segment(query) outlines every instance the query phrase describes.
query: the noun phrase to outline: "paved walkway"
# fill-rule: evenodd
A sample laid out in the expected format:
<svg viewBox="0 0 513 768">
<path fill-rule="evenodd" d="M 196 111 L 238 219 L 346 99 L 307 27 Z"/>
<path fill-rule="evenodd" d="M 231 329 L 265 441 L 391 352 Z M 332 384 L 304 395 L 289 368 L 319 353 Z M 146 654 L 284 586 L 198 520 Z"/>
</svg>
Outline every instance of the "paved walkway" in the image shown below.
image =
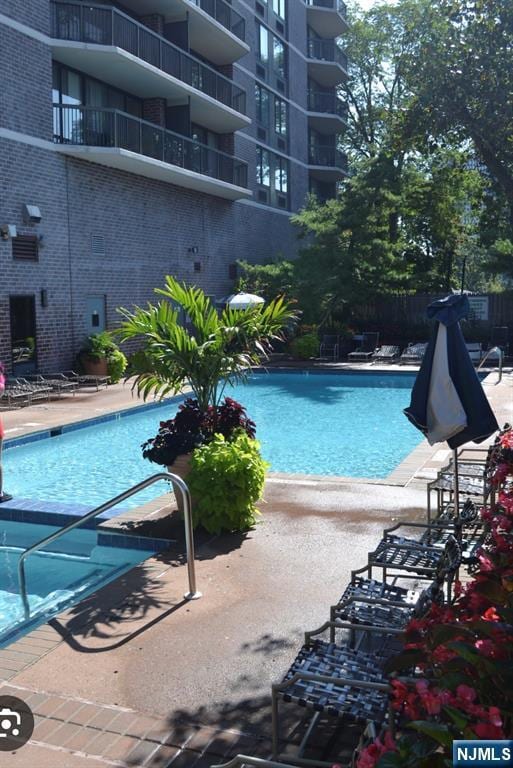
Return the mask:
<svg viewBox="0 0 513 768">
<path fill-rule="evenodd" d="M 182 542 L 178 541 L 168 552 L 153 558 L 0 653 L 0 694 L 10 693 L 26 700 L 36 713 L 36 728 L 31 742 L 3 760 L 1 765 L 44 768 L 92 768 L 96 765 L 205 768 L 238 751 L 268 755 L 270 730 L 270 685 L 290 666 L 305 630 L 320 625 L 350 577 L 350 570 L 362 566 L 384 527 L 400 519 L 415 519 L 425 510 L 425 481 L 447 458 L 448 451 L 423 444 L 407 478 L 376 483 L 273 476 L 267 484 L 261 524 L 245 536 L 204 537 L 197 548 L 197 576 L 203 599 L 189 603 L 182 599 L 187 584 Z M 92 408 L 97 413 L 128 407 L 133 403 L 128 389 L 118 385 L 107 390 L 5 414 L 6 428 L 16 434 L 90 416 Z M 501 423 L 513 420 L 513 382 L 508 376 L 500 387 L 490 386 L 486 390 Z"/>
</svg>

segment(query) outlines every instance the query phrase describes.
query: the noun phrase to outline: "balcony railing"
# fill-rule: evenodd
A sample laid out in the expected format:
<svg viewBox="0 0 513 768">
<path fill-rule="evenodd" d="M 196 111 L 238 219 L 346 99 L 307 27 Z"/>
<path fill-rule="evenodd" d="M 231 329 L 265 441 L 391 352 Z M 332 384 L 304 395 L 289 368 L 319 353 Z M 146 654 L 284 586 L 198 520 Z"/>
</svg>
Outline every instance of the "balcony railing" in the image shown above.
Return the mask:
<svg viewBox="0 0 513 768">
<path fill-rule="evenodd" d="M 54 105 L 53 119 L 54 123 L 54 139 L 56 143 L 86 146 L 120 148 L 247 189 L 248 181 L 247 164 L 243 161 L 195 141 L 118 110 L 102 108 L 65 105 Z"/>
<path fill-rule="evenodd" d="M 321 61 L 337 63 L 347 70 L 347 55 L 331 40 L 326 40 L 309 38 L 308 43 L 308 52 L 309 58 Z"/>
<path fill-rule="evenodd" d="M 327 93 L 309 90 L 308 97 L 308 111 L 335 115 L 347 120 L 348 112 L 348 106 L 346 102 L 339 98 L 333 93 Z"/>
<path fill-rule="evenodd" d="M 347 155 L 334 147 L 319 144 L 310 146 L 309 161 L 311 165 L 327 167 L 328 168 L 337 168 L 347 173 Z"/>
<path fill-rule="evenodd" d="M 306 0 L 307 5 L 321 8 L 332 9 L 338 11 L 345 19 L 347 16 L 347 7 L 343 0 Z"/>
<path fill-rule="evenodd" d="M 109 6 L 84 4 L 73 2 L 53 2 L 53 36 L 58 39 L 118 47 L 126 51 L 242 114 L 246 113 L 246 95 L 244 91 L 215 70 L 132 19 L 122 12 Z"/>
<path fill-rule="evenodd" d="M 231 32 L 245 43 L 245 19 L 238 13 L 224 0 L 191 0 L 194 4 L 203 10 Z"/>
</svg>

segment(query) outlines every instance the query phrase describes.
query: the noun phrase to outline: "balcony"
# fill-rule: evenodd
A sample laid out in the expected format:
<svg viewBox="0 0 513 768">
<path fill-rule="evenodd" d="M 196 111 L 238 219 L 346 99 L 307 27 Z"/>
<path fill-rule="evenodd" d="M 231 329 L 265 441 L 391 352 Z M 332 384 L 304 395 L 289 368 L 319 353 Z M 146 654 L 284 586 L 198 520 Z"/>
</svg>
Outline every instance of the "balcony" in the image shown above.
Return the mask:
<svg viewBox="0 0 513 768">
<path fill-rule="evenodd" d="M 339 150 L 332 146 L 326 146 L 322 144 L 310 145 L 309 158 L 309 170 L 311 177 L 321 182 L 330 182 L 337 181 L 347 176 L 348 171 L 347 156 Z"/>
<path fill-rule="evenodd" d="M 247 164 L 243 161 L 173 132 L 114 109 L 63 105 L 53 105 L 54 138 L 60 152 L 84 160 L 231 200 L 252 197 L 247 188 L 248 180 Z"/>
<path fill-rule="evenodd" d="M 308 41 L 308 58 L 307 60 L 309 76 L 323 87 L 333 87 L 344 81 L 347 77 L 347 56 L 338 46 L 334 40 L 322 40 L 311 38 Z"/>
<path fill-rule="evenodd" d="M 310 127 L 322 133 L 338 133 L 346 127 L 348 114 L 348 105 L 334 93 L 329 93 L 317 91 L 310 89 L 308 93 L 308 117 Z"/>
<path fill-rule="evenodd" d="M 153 14 L 163 15 L 165 22 L 188 21 L 189 40 L 191 48 L 217 65 L 231 64 L 250 51 L 245 41 L 245 19 L 224 0 L 123 0 L 123 5 L 138 16 Z"/>
<path fill-rule="evenodd" d="M 320 37 L 327 38 L 332 38 L 337 37 L 343 34 L 348 30 L 347 15 L 347 9 L 345 3 L 340 0 L 306 0 L 307 10 L 307 20 L 308 24 Z"/>
<path fill-rule="evenodd" d="M 53 50 L 54 59 L 141 98 L 164 97 L 170 106 L 190 103 L 191 120 L 219 133 L 229 133 L 249 124 L 250 120 L 245 116 L 246 96 L 244 91 L 215 70 L 114 8 L 100 5 L 85 5 L 73 2 L 53 2 Z"/>
</svg>

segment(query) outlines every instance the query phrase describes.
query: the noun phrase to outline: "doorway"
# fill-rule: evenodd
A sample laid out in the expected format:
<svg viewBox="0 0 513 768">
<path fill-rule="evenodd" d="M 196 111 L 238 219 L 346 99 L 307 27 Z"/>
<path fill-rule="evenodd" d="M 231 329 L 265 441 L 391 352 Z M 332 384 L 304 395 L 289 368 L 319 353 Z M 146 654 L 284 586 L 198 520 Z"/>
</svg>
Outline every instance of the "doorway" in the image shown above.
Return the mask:
<svg viewBox="0 0 513 768">
<path fill-rule="evenodd" d="M 35 372 L 37 368 L 36 316 L 35 301 L 35 295 L 27 296 L 10 296 L 11 353 L 12 357 L 13 375 L 21 376 Z"/>
</svg>

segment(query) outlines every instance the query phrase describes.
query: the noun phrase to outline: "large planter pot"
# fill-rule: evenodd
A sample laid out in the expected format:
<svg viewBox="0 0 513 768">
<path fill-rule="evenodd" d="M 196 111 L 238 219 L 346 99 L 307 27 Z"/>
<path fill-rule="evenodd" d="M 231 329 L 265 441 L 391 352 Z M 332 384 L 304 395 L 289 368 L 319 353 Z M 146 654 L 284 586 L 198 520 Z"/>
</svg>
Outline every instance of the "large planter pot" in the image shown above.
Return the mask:
<svg viewBox="0 0 513 768">
<path fill-rule="evenodd" d="M 172 465 L 167 467 L 168 472 L 176 475 L 186 482 L 187 482 L 187 477 L 191 468 L 191 462 L 192 452 L 178 456 L 175 460 Z M 173 483 L 173 489 L 175 496 L 178 509 L 183 517 L 184 512 L 183 499 L 180 489 Z"/>
<path fill-rule="evenodd" d="M 108 362 L 106 358 L 96 359 L 98 358 L 92 358 L 87 355 L 82 355 L 81 360 L 85 374 L 96 376 L 108 376 Z"/>
</svg>

